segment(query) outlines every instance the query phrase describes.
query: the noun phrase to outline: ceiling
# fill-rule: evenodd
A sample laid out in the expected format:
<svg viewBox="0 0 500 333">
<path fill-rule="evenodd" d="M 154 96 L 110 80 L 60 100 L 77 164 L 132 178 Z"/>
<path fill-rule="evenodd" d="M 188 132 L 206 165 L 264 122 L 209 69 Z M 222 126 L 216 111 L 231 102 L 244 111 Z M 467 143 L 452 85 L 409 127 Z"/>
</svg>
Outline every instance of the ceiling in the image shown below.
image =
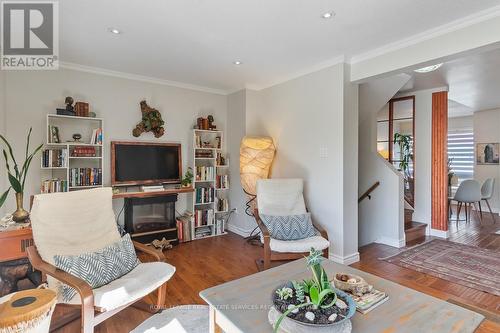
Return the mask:
<svg viewBox="0 0 500 333">
<path fill-rule="evenodd" d="M 444 63 L 438 70 L 427 73 L 422 73 L 408 72 L 412 77 L 408 83 L 400 90 L 403 92 L 408 92 L 434 88 L 448 86 L 449 90 L 449 115 L 453 117 L 471 115 L 476 111 L 492 109 L 500 107 L 500 49 L 497 49 L 479 54 L 468 56 Z"/>
<path fill-rule="evenodd" d="M 60 0 L 60 59 L 64 62 L 122 72 L 206 87 L 223 91 L 232 91 L 246 87 L 265 87 L 291 76 L 342 56 L 349 58 L 445 24 L 500 4 L 499 0 L 472 1 L 468 0 L 379 0 L 375 1 L 357 0 L 161 0 L 135 1 L 88 0 Z M 333 19 L 322 19 L 321 14 L 333 10 L 336 14 Z M 115 36 L 109 32 L 110 27 L 119 28 L 123 33 Z M 244 63 L 238 67 L 232 63 L 238 59 Z"/>
</svg>

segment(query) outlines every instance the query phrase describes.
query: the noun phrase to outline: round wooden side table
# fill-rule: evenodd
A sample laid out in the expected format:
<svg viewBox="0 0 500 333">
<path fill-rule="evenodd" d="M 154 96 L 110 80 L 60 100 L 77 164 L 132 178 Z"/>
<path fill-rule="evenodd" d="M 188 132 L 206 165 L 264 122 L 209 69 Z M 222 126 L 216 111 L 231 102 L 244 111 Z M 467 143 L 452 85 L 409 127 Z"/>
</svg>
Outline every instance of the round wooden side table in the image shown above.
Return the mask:
<svg viewBox="0 0 500 333">
<path fill-rule="evenodd" d="M 11 333 L 15 332 L 32 333 L 40 333 L 49 332 L 51 317 L 57 301 L 57 297 L 54 291 L 47 289 L 30 289 L 10 294 L 0 298 L 0 333 Z"/>
</svg>

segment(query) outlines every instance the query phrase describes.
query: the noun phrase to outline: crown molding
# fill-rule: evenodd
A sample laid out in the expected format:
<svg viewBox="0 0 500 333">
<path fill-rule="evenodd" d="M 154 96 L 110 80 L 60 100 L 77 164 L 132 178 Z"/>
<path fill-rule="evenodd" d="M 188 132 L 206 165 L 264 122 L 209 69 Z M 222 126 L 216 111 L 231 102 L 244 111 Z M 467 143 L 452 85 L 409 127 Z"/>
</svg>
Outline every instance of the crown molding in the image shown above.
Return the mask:
<svg viewBox="0 0 500 333">
<path fill-rule="evenodd" d="M 126 79 L 145 82 L 154 84 L 165 85 L 180 88 L 209 93 L 221 95 L 227 95 L 228 91 L 220 89 L 216 89 L 208 87 L 200 86 L 191 84 L 168 80 L 152 77 L 129 73 L 111 70 L 95 67 L 66 62 L 59 62 L 59 67 L 61 68 L 84 72 Z"/>
<path fill-rule="evenodd" d="M 247 84 L 244 88 L 258 91 L 272 87 L 279 84 L 284 83 L 303 76 L 313 73 L 332 66 L 345 62 L 345 55 L 339 56 L 309 67 L 289 75 L 287 75 L 272 81 L 266 84 L 258 85 Z"/>
<path fill-rule="evenodd" d="M 491 8 L 490 8 L 453 21 L 435 28 L 430 29 L 407 38 L 391 43 L 385 45 L 357 55 L 352 56 L 350 59 L 350 64 L 355 64 L 367 60 L 401 49 L 450 33 L 488 20 L 500 16 L 500 6 L 496 6 Z"/>
</svg>

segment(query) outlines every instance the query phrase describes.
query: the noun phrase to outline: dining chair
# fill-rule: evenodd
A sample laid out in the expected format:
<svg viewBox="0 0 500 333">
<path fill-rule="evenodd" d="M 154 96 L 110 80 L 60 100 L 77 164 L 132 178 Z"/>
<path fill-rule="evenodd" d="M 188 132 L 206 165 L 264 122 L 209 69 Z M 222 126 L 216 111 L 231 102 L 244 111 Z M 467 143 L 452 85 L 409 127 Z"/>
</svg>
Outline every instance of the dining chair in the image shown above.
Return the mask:
<svg viewBox="0 0 500 333">
<path fill-rule="evenodd" d="M 485 201 L 487 205 L 491 215 L 494 223 L 496 223 L 495 215 L 492 211 L 491 207 L 488 200 L 489 200 L 493 197 L 494 193 L 495 178 L 488 178 L 483 184 L 481 188 L 481 199 Z M 482 214 L 481 201 L 479 201 L 479 206 L 481 215 L 482 217 Z"/>
<path fill-rule="evenodd" d="M 476 213 L 479 219 L 480 223 L 482 223 L 481 216 L 477 213 L 480 209 L 475 205 L 481 201 L 481 187 L 479 183 L 475 180 L 469 180 L 465 180 L 461 183 L 454 196 L 453 200 L 458 202 L 456 223 L 458 228 L 458 223 L 461 209 L 463 204 L 465 204 L 466 223 L 470 221 L 470 209 L 473 204 Z"/>
</svg>

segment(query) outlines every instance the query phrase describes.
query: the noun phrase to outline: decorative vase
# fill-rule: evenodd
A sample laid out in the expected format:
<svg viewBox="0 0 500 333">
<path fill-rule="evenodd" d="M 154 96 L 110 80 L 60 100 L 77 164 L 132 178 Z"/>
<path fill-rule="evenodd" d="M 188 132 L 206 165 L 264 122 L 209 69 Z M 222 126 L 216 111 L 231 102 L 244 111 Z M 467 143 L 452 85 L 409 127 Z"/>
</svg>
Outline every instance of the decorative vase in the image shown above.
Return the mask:
<svg viewBox="0 0 500 333">
<path fill-rule="evenodd" d="M 16 211 L 12 214 L 12 217 L 15 222 L 21 223 L 25 221 L 29 218 L 29 212 L 26 211 L 23 207 L 23 193 L 17 193 L 15 195 L 16 197 L 16 201 L 17 207 Z"/>
</svg>

